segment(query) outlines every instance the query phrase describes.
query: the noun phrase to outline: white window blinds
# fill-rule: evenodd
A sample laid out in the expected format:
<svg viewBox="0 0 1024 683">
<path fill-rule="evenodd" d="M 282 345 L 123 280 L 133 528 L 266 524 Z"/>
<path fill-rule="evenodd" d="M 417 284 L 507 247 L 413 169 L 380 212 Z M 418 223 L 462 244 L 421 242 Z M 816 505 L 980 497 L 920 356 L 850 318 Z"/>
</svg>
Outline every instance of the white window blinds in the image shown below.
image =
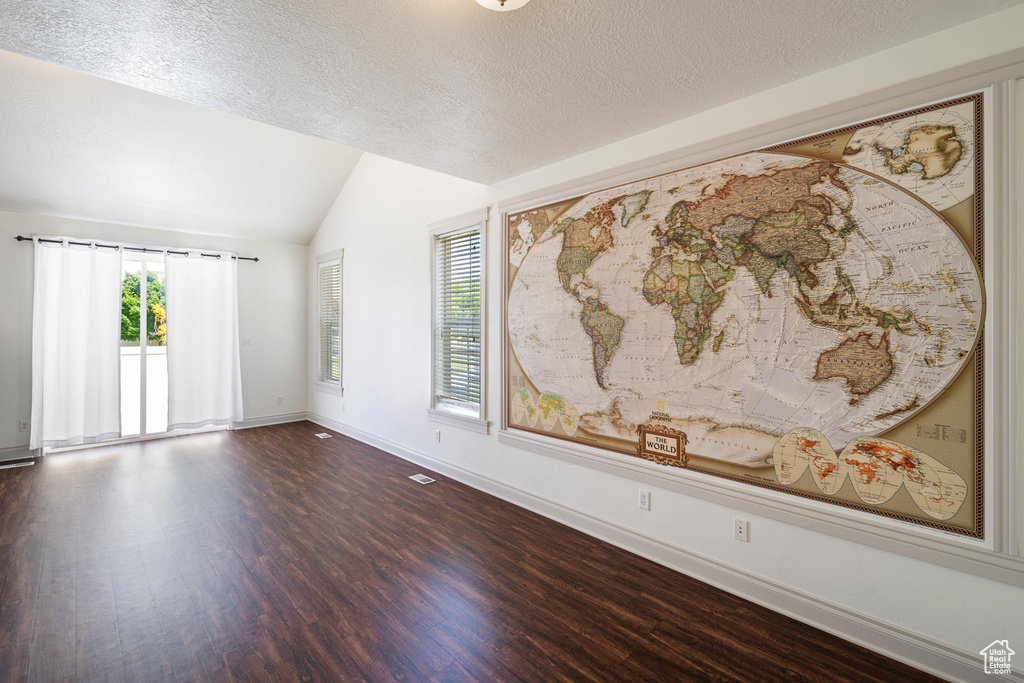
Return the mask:
<svg viewBox="0 0 1024 683">
<path fill-rule="evenodd" d="M 341 370 L 341 342 L 340 337 L 341 319 L 341 260 L 333 260 L 319 264 L 319 367 L 318 382 L 340 386 Z"/>
<path fill-rule="evenodd" d="M 435 382 L 436 403 L 479 410 L 481 394 L 481 235 L 479 227 L 468 231 L 440 235 L 435 238 Z"/>
</svg>

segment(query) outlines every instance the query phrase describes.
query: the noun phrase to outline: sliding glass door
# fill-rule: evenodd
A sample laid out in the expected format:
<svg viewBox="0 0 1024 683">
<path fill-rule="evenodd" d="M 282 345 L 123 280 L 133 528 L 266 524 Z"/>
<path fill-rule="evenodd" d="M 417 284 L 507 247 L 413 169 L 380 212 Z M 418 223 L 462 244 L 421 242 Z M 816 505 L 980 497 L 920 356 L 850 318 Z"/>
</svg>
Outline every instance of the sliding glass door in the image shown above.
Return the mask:
<svg viewBox="0 0 1024 683">
<path fill-rule="evenodd" d="M 122 437 L 138 437 L 167 432 L 168 405 L 166 340 L 167 334 L 164 255 L 136 254 L 125 251 L 123 259 L 121 338 L 121 405 Z"/>
</svg>

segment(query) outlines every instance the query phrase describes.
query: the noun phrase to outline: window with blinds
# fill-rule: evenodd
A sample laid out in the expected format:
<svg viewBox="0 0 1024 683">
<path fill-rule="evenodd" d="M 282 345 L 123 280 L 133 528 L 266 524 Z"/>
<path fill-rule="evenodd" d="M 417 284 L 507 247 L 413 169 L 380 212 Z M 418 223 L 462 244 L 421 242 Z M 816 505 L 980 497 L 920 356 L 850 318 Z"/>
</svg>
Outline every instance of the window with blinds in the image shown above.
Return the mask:
<svg viewBox="0 0 1024 683">
<path fill-rule="evenodd" d="M 341 387 L 341 259 L 335 259 L 319 263 L 318 270 L 319 365 L 318 378 L 319 383 Z"/>
<path fill-rule="evenodd" d="M 434 242 L 435 257 L 434 274 L 434 357 L 435 366 L 434 379 L 435 405 L 467 409 L 479 415 L 481 399 L 481 341 L 482 281 L 481 232 L 478 226 L 470 230 L 437 235 Z"/>
</svg>

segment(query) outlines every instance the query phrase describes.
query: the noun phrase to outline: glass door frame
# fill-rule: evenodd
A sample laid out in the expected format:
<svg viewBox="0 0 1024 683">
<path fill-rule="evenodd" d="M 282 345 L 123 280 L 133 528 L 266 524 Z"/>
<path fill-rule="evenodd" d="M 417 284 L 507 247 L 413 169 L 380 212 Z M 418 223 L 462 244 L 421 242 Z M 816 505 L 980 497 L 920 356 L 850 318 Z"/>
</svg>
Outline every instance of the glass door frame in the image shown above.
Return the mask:
<svg viewBox="0 0 1024 683">
<path fill-rule="evenodd" d="M 138 437 L 148 436 L 147 426 L 148 368 L 147 356 L 148 342 L 148 273 L 147 253 L 142 252 L 140 262 L 139 323 L 140 365 L 140 384 L 139 407 L 140 412 L 139 431 Z"/>
<path fill-rule="evenodd" d="M 139 264 L 139 416 L 139 432 L 128 434 L 122 432 L 121 440 L 136 440 L 166 436 L 170 432 L 165 428 L 161 432 L 148 432 L 149 366 L 149 325 L 151 316 L 148 298 L 150 265 L 157 262 L 163 264 L 165 257 L 164 253 L 156 254 L 151 251 L 137 253 L 123 252 L 122 262 L 131 262 Z M 124 396 L 122 391 L 121 401 L 123 405 Z M 154 268 L 152 272 L 158 272 Z"/>
<path fill-rule="evenodd" d="M 149 262 L 165 263 L 167 248 L 125 243 L 119 243 L 122 250 L 122 282 L 124 275 L 124 265 L 126 261 L 139 263 L 139 303 L 140 307 L 139 318 L 140 373 L 139 392 L 139 432 L 131 434 L 123 434 L 118 438 L 95 443 L 83 444 L 58 448 L 44 447 L 42 451 L 44 455 L 93 449 L 122 444 L 127 444 L 176 436 L 229 430 L 234 427 L 227 425 L 208 425 L 200 428 L 171 430 L 147 434 L 148 391 L 149 387 L 147 352 L 149 339 L 148 326 L 149 317 L 148 286 Z M 124 392 L 122 391 L 119 399 L 122 406 L 124 402 Z M 164 285 L 166 288 L 166 276 L 164 272 Z"/>
</svg>

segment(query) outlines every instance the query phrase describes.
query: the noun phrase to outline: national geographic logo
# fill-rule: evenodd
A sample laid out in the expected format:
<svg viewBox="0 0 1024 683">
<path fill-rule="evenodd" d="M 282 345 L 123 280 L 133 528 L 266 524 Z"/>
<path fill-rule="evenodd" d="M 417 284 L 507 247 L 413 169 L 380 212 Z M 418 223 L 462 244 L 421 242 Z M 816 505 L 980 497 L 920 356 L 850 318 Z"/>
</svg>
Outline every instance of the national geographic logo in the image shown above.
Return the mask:
<svg viewBox="0 0 1024 683">
<path fill-rule="evenodd" d="M 669 422 L 672 418 L 665 410 L 665 401 L 658 401 L 656 410 L 651 412 L 650 419 L 653 420 Z"/>
</svg>

